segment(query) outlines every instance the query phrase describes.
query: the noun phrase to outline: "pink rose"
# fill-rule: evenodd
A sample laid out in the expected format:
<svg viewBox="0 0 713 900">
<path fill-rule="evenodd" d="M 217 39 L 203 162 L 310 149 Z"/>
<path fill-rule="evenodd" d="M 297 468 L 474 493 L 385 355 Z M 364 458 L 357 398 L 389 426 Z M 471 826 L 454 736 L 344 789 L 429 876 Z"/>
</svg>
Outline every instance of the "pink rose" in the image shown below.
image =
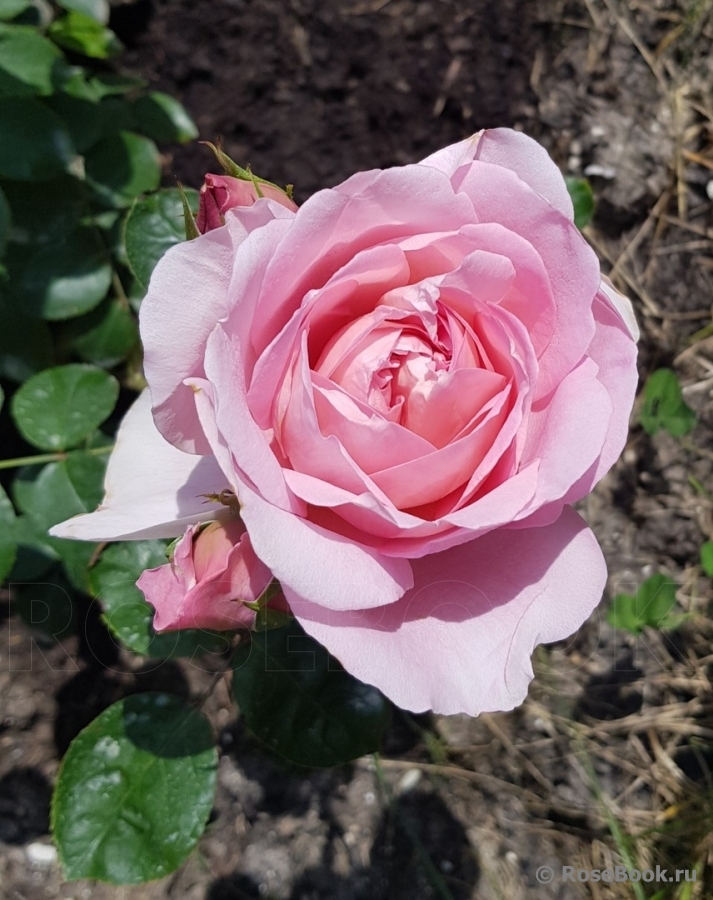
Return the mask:
<svg viewBox="0 0 713 900">
<path fill-rule="evenodd" d="M 277 579 L 303 628 L 330 650 L 352 674 L 377 686 L 402 708 L 452 713 L 511 709 L 527 695 L 533 646 L 567 637 L 587 618 L 601 597 L 607 571 L 596 539 L 570 505 L 585 496 L 614 463 L 624 446 L 636 384 L 636 328 L 629 303 L 601 278 L 597 259 L 574 225 L 572 205 L 561 175 L 541 146 L 518 132 L 497 128 L 446 148 L 416 165 L 359 173 L 334 189 L 318 192 L 295 213 L 267 198 L 227 212 L 224 226 L 169 251 L 157 267 L 140 315 L 153 418 L 143 397 L 120 430 L 107 478 L 108 501 L 99 511 L 53 529 L 56 535 L 97 540 L 173 535 L 206 515 L 202 494 L 229 488 L 236 493 L 253 549 Z"/>
<path fill-rule="evenodd" d="M 196 219 L 197 228 L 202 233 L 221 227 L 224 223 L 224 218 L 227 211 L 236 207 L 252 206 L 259 198 L 254 183 L 238 178 L 208 173 L 200 191 L 199 210 Z M 266 184 L 260 184 L 260 190 L 263 196 L 279 203 L 288 209 L 294 211 L 298 208 L 285 192 L 276 187 Z"/>
<path fill-rule="evenodd" d="M 243 604 L 255 602 L 271 581 L 271 574 L 265 565 L 256 557 L 243 524 L 238 517 L 224 520 L 214 521 L 204 527 L 191 525 L 176 545 L 170 563 L 144 572 L 137 583 L 148 601 L 155 608 L 154 627 L 158 631 L 192 628 L 224 630 L 253 626 L 256 612 Z"/>
</svg>

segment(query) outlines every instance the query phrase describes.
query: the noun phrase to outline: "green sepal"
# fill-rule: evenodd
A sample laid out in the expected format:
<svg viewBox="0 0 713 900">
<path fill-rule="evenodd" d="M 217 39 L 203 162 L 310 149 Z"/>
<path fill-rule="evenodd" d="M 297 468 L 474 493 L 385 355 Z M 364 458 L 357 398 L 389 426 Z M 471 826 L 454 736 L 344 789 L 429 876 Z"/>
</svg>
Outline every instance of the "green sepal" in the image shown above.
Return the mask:
<svg viewBox="0 0 713 900">
<path fill-rule="evenodd" d="M 291 199 L 291 195 L 284 189 L 274 183 L 259 177 L 254 174 L 249 167 L 243 169 L 229 157 L 224 152 L 221 148 L 208 141 L 200 142 L 211 149 L 220 165 L 228 176 L 251 182 L 258 193 L 258 197 L 263 197 L 259 185 L 267 185 L 283 192 Z"/>
<path fill-rule="evenodd" d="M 200 236 L 200 232 L 197 227 L 196 220 L 188 202 L 188 198 L 180 181 L 177 181 L 177 189 L 179 192 L 183 208 L 185 233 L 186 240 L 191 240 Z"/>
</svg>

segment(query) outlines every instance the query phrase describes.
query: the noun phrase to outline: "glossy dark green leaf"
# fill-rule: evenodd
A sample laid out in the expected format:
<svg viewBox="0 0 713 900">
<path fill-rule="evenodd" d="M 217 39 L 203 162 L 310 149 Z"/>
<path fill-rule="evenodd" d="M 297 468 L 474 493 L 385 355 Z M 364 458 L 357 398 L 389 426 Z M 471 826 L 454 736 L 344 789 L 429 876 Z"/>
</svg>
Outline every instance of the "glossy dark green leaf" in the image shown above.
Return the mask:
<svg viewBox="0 0 713 900">
<path fill-rule="evenodd" d="M 164 541 L 132 541 L 113 544 L 106 548 L 97 564 L 90 570 L 91 593 L 98 598 L 104 611 L 104 620 L 111 631 L 127 648 L 140 655 L 155 658 L 195 657 L 204 653 L 225 650 L 228 645 L 226 637 L 211 631 L 187 630 L 157 634 L 152 628 L 153 611 L 135 584 L 144 570 L 167 564 Z"/>
<path fill-rule="evenodd" d="M 97 306 L 107 294 L 112 278 L 112 267 L 108 253 L 96 230 L 91 228 L 78 228 L 67 236 L 65 240 L 42 247 L 28 259 L 14 289 L 24 300 L 23 309 L 29 313 L 48 320 L 66 319 L 87 312 Z"/>
<path fill-rule="evenodd" d="M 46 576 L 51 579 L 51 573 L 59 561 L 59 555 L 52 546 L 50 540 L 44 532 L 40 532 L 36 525 L 28 515 L 22 514 L 17 516 L 8 536 L 17 544 L 17 557 L 8 580 L 14 583 L 21 582 L 36 581 Z M 18 509 L 17 499 L 13 483 L 13 493 Z"/>
<path fill-rule="evenodd" d="M 233 679 L 234 694 L 247 725 L 263 743 L 288 760 L 303 766 L 324 767 L 339 765 L 378 749 L 389 717 L 389 706 L 378 690 L 357 680 L 343 670 L 339 664 L 322 646 L 306 635 L 297 622 L 287 627 L 253 634 L 250 644 L 239 646 L 236 652 Z"/>
<path fill-rule="evenodd" d="M 63 16 L 52 22 L 47 31 L 49 37 L 60 46 L 67 50 L 95 59 L 106 59 L 118 55 L 123 48 L 115 34 L 103 24 L 94 18 L 72 9 Z"/>
<path fill-rule="evenodd" d="M 0 583 L 4 582 L 11 571 L 15 562 L 17 553 L 17 543 L 13 532 L 13 528 L 16 518 L 13 506 L 4 489 L 0 485 Z"/>
<path fill-rule="evenodd" d="M 57 451 L 74 447 L 91 434 L 113 411 L 119 393 L 119 384 L 115 378 L 97 367 L 81 364 L 72 364 L 45 370 L 35 375 L 22 385 L 13 397 L 11 408 L 13 418 L 18 429 L 27 441 L 40 449 Z"/>
<path fill-rule="evenodd" d="M 160 92 L 152 92 L 136 99 L 133 105 L 134 113 L 139 130 L 153 140 L 161 142 L 176 142 L 183 143 L 193 140 L 198 137 L 198 130 L 195 124 L 181 103 L 170 95 Z"/>
<path fill-rule="evenodd" d="M 689 433 L 696 425 L 696 415 L 684 401 L 679 381 L 675 373 L 671 369 L 663 368 L 654 372 L 647 380 L 644 390 L 644 400 L 640 414 L 640 422 L 645 431 L 652 435 L 663 429 L 676 437 L 682 437 Z"/>
<path fill-rule="evenodd" d="M 62 639 L 76 630 L 76 606 L 72 596 L 72 588 L 63 578 L 60 571 L 53 571 L 52 580 L 28 584 L 22 584 L 14 586 L 14 597 L 13 608 L 31 630 L 41 633 L 49 641 Z"/>
<path fill-rule="evenodd" d="M 90 84 L 95 93 L 97 99 L 102 99 L 103 97 L 123 95 L 137 91 L 146 86 L 146 81 L 139 76 L 131 75 L 124 75 L 113 73 L 97 73 L 90 80 Z"/>
<path fill-rule="evenodd" d="M 86 177 L 100 199 L 109 206 L 127 206 L 140 194 L 157 189 L 160 182 L 161 169 L 158 151 L 154 143 L 148 139 L 129 132 L 119 132 L 118 134 L 99 141 L 86 156 L 85 163 Z"/>
<path fill-rule="evenodd" d="M 127 257 L 131 268 L 137 279 L 144 288 L 148 285 L 149 278 L 157 262 L 170 247 L 185 240 L 185 231 L 182 202 L 180 192 L 176 189 L 166 189 L 137 201 L 130 211 L 126 221 L 124 239 Z M 198 203 L 198 192 L 189 189 L 186 193 L 192 210 L 197 213 Z"/>
<path fill-rule="evenodd" d="M 128 357 L 138 343 L 138 331 L 135 315 L 116 299 L 103 302 L 99 307 L 85 316 L 72 320 L 69 327 L 69 337 L 71 345 L 80 357 L 87 362 L 106 368 L 112 368 Z"/>
<path fill-rule="evenodd" d="M 10 20 L 16 17 L 26 10 L 31 6 L 30 0 L 0 0 L 0 20 Z"/>
<path fill-rule="evenodd" d="M 94 555 L 96 547 L 94 543 L 67 540 L 47 536 L 51 526 L 75 515 L 92 511 L 97 507 L 103 496 L 103 481 L 108 455 L 97 456 L 83 451 L 74 451 L 61 461 L 49 464 L 40 469 L 33 467 L 24 468 L 13 484 L 13 494 L 18 507 L 24 515 L 25 520 L 17 542 L 31 549 L 34 553 L 60 559 L 66 574 L 74 586 L 89 594 L 88 564 Z"/>
<path fill-rule="evenodd" d="M 69 10 L 73 10 L 88 16 L 105 25 L 108 23 L 110 11 L 108 0 L 57 0 L 58 5 L 63 8 Z"/>
<path fill-rule="evenodd" d="M 34 95 L 49 95 L 60 86 L 66 75 L 66 67 L 62 54 L 52 43 L 41 36 L 37 29 L 28 26 L 0 24 L 0 97 L 22 97 Z"/>
<path fill-rule="evenodd" d="M 642 584 L 634 595 L 622 594 L 616 595 L 608 612 L 608 621 L 612 626 L 636 634 L 641 633 L 646 626 L 666 630 L 675 629 L 685 618 L 674 613 L 676 601 L 677 585 L 666 576 L 659 573 L 649 578 Z"/>
<path fill-rule="evenodd" d="M 11 223 L 11 215 L 10 206 L 4 193 L 0 188 L 0 257 L 4 255 Z"/>
<path fill-rule="evenodd" d="M 566 185 L 574 206 L 574 217 L 575 225 L 582 230 L 591 220 L 593 216 L 595 205 L 594 196 L 590 185 L 587 179 L 576 177 L 565 177 Z"/>
<path fill-rule="evenodd" d="M 66 171 L 77 155 L 67 128 L 58 115 L 37 100 L 30 98 L 9 98 L 0 100 L 0 177 L 24 181 L 47 181 Z"/>
<path fill-rule="evenodd" d="M 79 153 L 84 153 L 103 136 L 103 122 L 98 103 L 77 97 L 65 92 L 60 92 L 55 94 L 46 101 L 47 105 L 62 118 Z"/>
<path fill-rule="evenodd" d="M 701 566 L 704 572 L 708 577 L 713 579 L 713 541 L 707 541 L 701 546 L 700 555 Z"/>
<path fill-rule="evenodd" d="M 52 828 L 66 880 L 89 878 L 116 884 L 135 884 L 162 877 L 177 868 L 186 859 L 203 832 L 213 804 L 217 775 L 217 757 L 209 723 L 202 715 L 169 694 L 135 694 L 109 707 L 73 740 L 59 772 L 52 805 Z"/>
<path fill-rule="evenodd" d="M 54 364 L 54 354 L 51 336 L 45 323 L 22 315 L 17 309 L 17 305 L 6 299 L 0 299 L 0 377 L 21 383 L 37 372 Z"/>
<path fill-rule="evenodd" d="M 62 176 L 38 183 L 6 181 L 2 184 L 12 209 L 13 221 L 13 230 L 18 233 L 18 239 L 24 244 L 32 244 L 61 241 L 77 227 L 87 201 L 83 197 L 83 186 L 79 180 L 69 176 Z"/>
<path fill-rule="evenodd" d="M 125 98 L 109 96 L 102 100 L 98 105 L 101 123 L 102 137 L 109 139 L 121 132 L 132 132 L 137 128 L 132 104 Z"/>
</svg>

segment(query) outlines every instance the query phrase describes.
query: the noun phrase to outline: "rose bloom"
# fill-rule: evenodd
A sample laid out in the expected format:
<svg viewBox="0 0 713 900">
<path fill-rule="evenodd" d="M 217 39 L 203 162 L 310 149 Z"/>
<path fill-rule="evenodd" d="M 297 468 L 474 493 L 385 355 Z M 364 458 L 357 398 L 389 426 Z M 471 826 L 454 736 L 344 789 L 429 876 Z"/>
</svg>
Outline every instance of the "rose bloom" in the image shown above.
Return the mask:
<svg viewBox="0 0 713 900">
<path fill-rule="evenodd" d="M 233 490 L 256 558 L 279 580 L 294 616 L 356 676 L 378 687 L 400 707 L 446 713 L 506 710 L 522 702 L 533 674 L 530 659 L 534 645 L 566 638 L 587 618 L 601 597 L 607 572 L 598 543 L 571 505 L 585 496 L 610 468 L 624 447 L 636 383 L 636 327 L 629 302 L 601 278 L 597 259 L 574 225 L 572 204 L 562 177 L 542 147 L 519 132 L 496 128 L 446 148 L 415 165 L 359 173 L 334 189 L 320 191 L 295 212 L 267 198 L 225 212 L 225 225 L 170 250 L 156 268 L 140 313 L 150 397 L 141 397 L 122 425 L 107 474 L 107 498 L 98 511 L 54 528 L 58 536 L 97 540 L 171 536 L 226 509 L 203 495 Z M 194 603 L 192 625 L 202 625 L 202 609 Z"/>
</svg>

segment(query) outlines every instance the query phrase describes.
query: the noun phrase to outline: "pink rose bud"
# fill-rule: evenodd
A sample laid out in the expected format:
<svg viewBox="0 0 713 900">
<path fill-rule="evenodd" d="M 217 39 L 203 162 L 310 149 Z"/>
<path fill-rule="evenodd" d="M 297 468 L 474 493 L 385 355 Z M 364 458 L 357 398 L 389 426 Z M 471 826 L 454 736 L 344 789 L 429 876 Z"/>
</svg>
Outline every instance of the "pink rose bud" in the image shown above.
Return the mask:
<svg viewBox="0 0 713 900">
<path fill-rule="evenodd" d="M 229 176 L 209 173 L 205 177 L 205 182 L 200 192 L 200 202 L 196 222 L 199 232 L 205 233 L 223 225 L 225 213 L 232 208 L 253 205 L 259 197 L 257 189 L 253 182 Z M 263 197 L 277 202 L 294 212 L 297 207 L 284 191 L 272 185 L 260 183 L 259 188 Z"/>
<path fill-rule="evenodd" d="M 224 521 L 213 521 L 207 527 L 190 526 L 175 547 L 170 563 L 144 572 L 136 583 L 155 610 L 154 627 L 158 632 L 189 628 L 227 630 L 254 625 L 255 612 L 244 604 L 256 602 L 272 579 L 271 571 L 256 557 L 242 521 L 238 517 Z"/>
</svg>

